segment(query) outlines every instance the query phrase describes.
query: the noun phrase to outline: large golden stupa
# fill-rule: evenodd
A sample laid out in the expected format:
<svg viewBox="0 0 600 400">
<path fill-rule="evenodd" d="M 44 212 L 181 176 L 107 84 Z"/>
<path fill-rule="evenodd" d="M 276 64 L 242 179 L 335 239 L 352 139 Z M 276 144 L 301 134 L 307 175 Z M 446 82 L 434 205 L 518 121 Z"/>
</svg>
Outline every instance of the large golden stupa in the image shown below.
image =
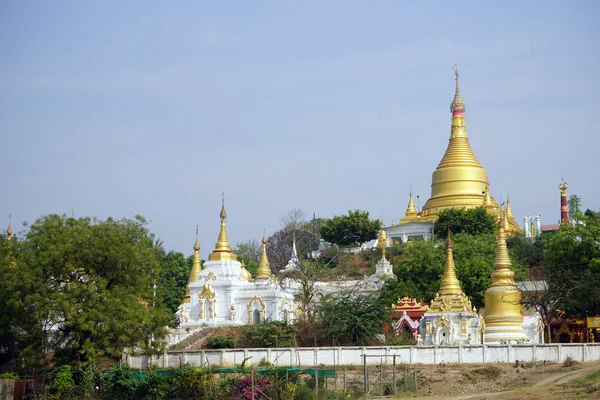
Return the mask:
<svg viewBox="0 0 600 400">
<path fill-rule="evenodd" d="M 411 192 L 409 203 L 405 215 L 399 223 L 420 222 L 431 222 L 436 220 L 438 212 L 447 208 L 471 208 L 484 207 L 498 219 L 503 215 L 499 205 L 489 192 L 489 183 L 487 173 L 471 149 L 467 135 L 465 118 L 464 114 L 466 107 L 460 92 L 458 71 L 454 65 L 456 86 L 454 98 L 450 106 L 452 115 L 451 132 L 448 146 L 444 155 L 432 175 L 431 196 L 424 205 L 420 213 L 415 210 Z M 514 219 L 507 200 L 506 225 L 506 233 L 513 233 L 521 229 Z"/>
</svg>

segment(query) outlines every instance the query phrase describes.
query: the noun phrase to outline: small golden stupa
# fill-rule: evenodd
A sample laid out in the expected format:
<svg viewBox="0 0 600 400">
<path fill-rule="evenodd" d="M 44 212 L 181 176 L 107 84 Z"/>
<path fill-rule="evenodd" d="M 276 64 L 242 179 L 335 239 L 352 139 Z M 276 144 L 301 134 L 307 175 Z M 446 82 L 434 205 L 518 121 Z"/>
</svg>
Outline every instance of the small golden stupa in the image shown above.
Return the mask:
<svg viewBox="0 0 600 400">
<path fill-rule="evenodd" d="M 484 207 L 498 219 L 501 209 L 497 202 L 490 194 L 488 176 L 486 171 L 472 151 L 467 134 L 465 116 L 466 106 L 462 98 L 459 85 L 459 76 L 456 66 L 454 66 L 456 87 L 454 97 L 450 107 L 452 115 L 451 132 L 448 146 L 445 153 L 432 176 L 431 195 L 424 205 L 421 211 L 415 209 L 411 190 L 410 198 L 407 209 L 400 223 L 421 222 L 431 222 L 437 220 L 438 211 L 449 208 L 465 209 Z M 511 213 L 506 215 L 507 220 L 506 233 L 512 233 L 520 231 L 519 225 L 515 220 Z"/>
<path fill-rule="evenodd" d="M 200 252 L 200 245 L 198 239 L 198 225 L 196 228 L 196 241 L 193 248 L 194 249 L 193 258 L 193 263 L 192 268 L 188 282 L 186 286 L 186 291 L 183 302 L 186 303 L 190 303 L 190 284 L 196 282 L 199 274 L 202 269 L 201 265 Z"/>
<path fill-rule="evenodd" d="M 485 313 L 484 318 L 485 324 L 484 343 L 496 343 L 527 340 L 522 326 L 524 321 L 521 303 L 521 293 L 516 286 L 506 243 L 505 224 L 505 218 L 503 214 L 499 224 L 496 254 L 494 269 L 491 275 L 492 282 L 489 288 L 485 293 Z"/>
<path fill-rule="evenodd" d="M 266 235 L 264 232 L 262 240 L 262 253 L 257 270 L 256 279 L 266 279 L 270 278 L 272 274 L 266 252 L 266 244 L 267 242 Z"/>
</svg>

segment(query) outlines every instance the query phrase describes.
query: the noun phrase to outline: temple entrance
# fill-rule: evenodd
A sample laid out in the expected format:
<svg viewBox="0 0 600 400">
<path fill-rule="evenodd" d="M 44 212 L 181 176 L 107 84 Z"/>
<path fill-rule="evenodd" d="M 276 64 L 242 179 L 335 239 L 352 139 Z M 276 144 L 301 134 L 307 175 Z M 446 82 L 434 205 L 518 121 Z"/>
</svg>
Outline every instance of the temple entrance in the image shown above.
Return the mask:
<svg viewBox="0 0 600 400">
<path fill-rule="evenodd" d="M 257 309 L 256 308 L 253 312 L 252 317 L 252 323 L 254 324 L 258 324 L 261 322 L 260 315 L 260 311 Z"/>
</svg>

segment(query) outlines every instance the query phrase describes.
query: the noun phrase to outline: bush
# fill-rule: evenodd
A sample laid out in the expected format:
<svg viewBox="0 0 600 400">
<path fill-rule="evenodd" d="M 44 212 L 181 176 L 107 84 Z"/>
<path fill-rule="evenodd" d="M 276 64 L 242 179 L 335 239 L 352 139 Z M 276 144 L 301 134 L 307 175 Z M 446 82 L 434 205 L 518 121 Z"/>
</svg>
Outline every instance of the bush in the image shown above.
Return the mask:
<svg viewBox="0 0 600 400">
<path fill-rule="evenodd" d="M 242 329 L 242 333 L 245 346 L 257 348 L 266 347 L 295 347 L 295 332 L 294 327 L 285 323 L 278 321 L 273 321 L 271 322 L 247 326 Z"/>
<path fill-rule="evenodd" d="M 206 339 L 204 346 L 209 349 L 227 349 L 234 348 L 234 341 L 232 337 L 220 336 L 211 336 Z"/>
<path fill-rule="evenodd" d="M 570 367 L 577 363 L 571 356 L 567 356 L 563 363 L 563 367 Z"/>
</svg>

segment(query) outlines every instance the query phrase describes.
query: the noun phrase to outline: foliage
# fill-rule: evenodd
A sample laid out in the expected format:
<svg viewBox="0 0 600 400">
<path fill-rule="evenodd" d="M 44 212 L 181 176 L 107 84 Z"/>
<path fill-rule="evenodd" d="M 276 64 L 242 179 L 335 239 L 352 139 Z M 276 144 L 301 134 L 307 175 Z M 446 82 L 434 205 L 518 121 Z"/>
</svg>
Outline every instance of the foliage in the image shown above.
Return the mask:
<svg viewBox="0 0 600 400">
<path fill-rule="evenodd" d="M 427 301 L 434 298 L 439 289 L 444 269 L 446 257 L 445 243 L 439 242 L 435 244 L 428 241 L 417 241 L 406 247 L 402 258 L 397 263 L 394 271 L 398 279 L 397 283 L 392 281 L 385 285 L 380 294 L 380 300 L 387 305 L 394 303 L 405 294 Z M 470 299 L 475 307 L 480 308 L 484 305 L 484 295 L 490 284 L 495 258 L 497 242 L 495 236 L 491 234 L 474 236 L 462 233 L 453 236 L 453 255 L 457 276 L 461 283 L 461 288 Z M 516 280 L 527 279 L 528 270 L 511 253 L 512 267 Z"/>
<path fill-rule="evenodd" d="M 438 219 L 434 224 L 434 232 L 439 237 L 445 237 L 449 231 L 451 234 L 464 233 L 472 235 L 489 234 L 493 234 L 496 229 L 496 219 L 482 207 L 470 209 L 455 209 L 453 208 L 441 210 L 438 214 Z"/>
<path fill-rule="evenodd" d="M 573 220 L 578 223 L 570 224 L 562 224 L 559 232 L 551 237 L 544 251 L 544 258 L 546 262 L 548 290 L 554 304 L 568 315 L 584 316 L 586 312 L 592 315 L 600 315 L 600 218 L 591 213 L 586 214 L 575 214 Z"/>
<path fill-rule="evenodd" d="M 170 251 L 160 256 L 160 275 L 157 284 L 157 295 L 161 297 L 163 303 L 173 317 L 185 294 L 187 282 L 192 268 L 191 258 L 186 259 L 184 255 L 179 252 Z"/>
<path fill-rule="evenodd" d="M 246 269 L 253 275 L 251 276 L 256 276 L 256 272 L 258 268 L 259 261 L 262 253 L 261 246 L 254 238 L 245 242 L 237 243 L 233 251 L 238 257 L 238 261 L 242 262 L 243 260 Z"/>
<path fill-rule="evenodd" d="M 212 336 L 207 338 L 204 344 L 204 347 L 210 349 L 219 349 L 234 348 L 234 341 L 232 337 L 220 336 Z"/>
<path fill-rule="evenodd" d="M 311 304 L 316 293 L 316 289 L 315 285 L 324 275 L 324 267 L 319 263 L 312 260 L 300 260 L 296 267 L 281 274 L 281 279 L 290 279 L 295 282 L 300 286 L 300 290 L 295 299 L 300 303 L 300 307 L 304 314 L 307 315 Z"/>
<path fill-rule="evenodd" d="M 74 381 L 71 369 L 68 365 L 62 365 L 59 369 L 52 380 L 50 387 L 50 393 L 54 395 L 57 398 L 67 397 L 75 388 L 75 381 Z"/>
<path fill-rule="evenodd" d="M 275 273 L 283 269 L 289 261 L 292 255 L 292 246 L 295 239 L 298 256 L 302 259 L 304 255 L 318 249 L 319 245 L 319 240 L 313 231 L 303 228 L 285 228 L 276 232 L 267 239 L 267 254 L 270 264 L 271 270 Z"/>
<path fill-rule="evenodd" d="M 331 247 L 323 249 L 319 253 L 318 262 L 324 266 L 330 268 L 334 268 L 338 265 L 338 261 L 340 257 L 340 250 L 336 247 Z"/>
<path fill-rule="evenodd" d="M 320 228 L 320 232 L 324 240 L 339 246 L 348 246 L 354 244 L 360 245 L 362 243 L 375 239 L 380 229 L 380 224 L 379 220 L 370 220 L 368 211 L 354 210 L 349 210 L 348 215 L 343 215 L 335 216 L 331 219 L 324 220 Z"/>
<path fill-rule="evenodd" d="M 341 345 L 356 346 L 361 346 L 370 344 L 376 336 L 383 333 L 383 327 L 389 320 L 389 310 L 372 295 L 366 295 L 343 291 L 334 295 L 326 295 L 321 297 L 316 310 L 316 322 L 323 333 L 323 339 L 328 345 L 337 346 Z"/>
<path fill-rule="evenodd" d="M 109 370 L 106 378 L 104 390 L 106 395 L 115 399 L 124 399 L 122 400 L 136 399 L 137 392 L 140 382 L 133 377 L 131 369 L 127 366 L 121 365 L 115 365 Z"/>
<path fill-rule="evenodd" d="M 166 332 L 164 328 L 170 319 L 169 313 L 159 300 L 153 297 L 153 287 L 156 278 L 160 276 L 159 252 L 143 218 L 115 220 L 110 218 L 105 221 L 87 218 L 76 219 L 62 215 L 48 215 L 32 224 L 22 240 L 0 240 L 0 275 L 7 278 L 0 280 L 0 304 L 4 305 L 0 318 L 0 341 L 3 345 L 1 351 L 3 360 L 19 360 L 18 369 L 41 368 L 49 359 L 45 357 L 46 351 L 53 351 L 56 361 L 81 365 L 103 356 L 119 358 L 124 348 L 139 347 L 151 352 L 159 349 Z"/>
<path fill-rule="evenodd" d="M 567 201 L 568 212 L 568 216 L 569 220 L 572 220 L 576 219 L 579 214 L 581 214 L 581 205 L 582 203 L 581 198 L 574 194 L 570 196 L 569 197 Z"/>
<path fill-rule="evenodd" d="M 400 332 L 400 334 L 396 336 L 391 338 L 388 340 L 388 344 L 394 346 L 403 346 L 416 345 L 416 341 L 413 335 L 407 330 L 405 329 Z"/>
<path fill-rule="evenodd" d="M 295 334 L 294 327 L 283 322 L 277 321 L 273 321 L 254 325 L 249 325 L 242 328 L 242 333 L 244 341 L 244 345 L 248 347 L 259 348 L 282 347 L 295 347 Z"/>
</svg>

